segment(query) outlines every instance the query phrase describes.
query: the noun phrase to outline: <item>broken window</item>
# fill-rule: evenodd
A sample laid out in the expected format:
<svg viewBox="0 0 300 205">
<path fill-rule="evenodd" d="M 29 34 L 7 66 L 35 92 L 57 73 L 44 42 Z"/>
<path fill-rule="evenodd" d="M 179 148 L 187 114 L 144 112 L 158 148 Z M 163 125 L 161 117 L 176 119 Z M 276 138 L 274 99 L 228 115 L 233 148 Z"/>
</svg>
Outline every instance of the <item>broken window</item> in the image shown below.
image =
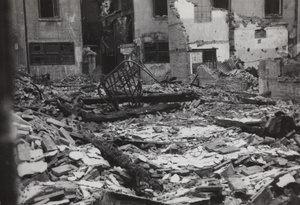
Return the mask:
<svg viewBox="0 0 300 205">
<path fill-rule="evenodd" d="M 282 0 L 265 0 L 265 14 L 266 16 L 270 16 L 275 15 L 275 16 L 282 15 Z"/>
<path fill-rule="evenodd" d="M 266 38 L 266 31 L 263 29 L 257 29 L 259 30 L 255 30 L 255 38 Z"/>
<path fill-rule="evenodd" d="M 29 49 L 30 57 L 30 64 L 33 65 L 63 65 L 74 64 L 74 44 L 72 43 L 30 43 Z"/>
<path fill-rule="evenodd" d="M 216 49 L 207 49 L 203 50 L 203 62 L 215 62 L 216 60 Z"/>
<path fill-rule="evenodd" d="M 168 63 L 169 61 L 169 46 L 168 42 L 155 42 L 151 43 L 144 43 L 144 50 L 145 62 L 148 63 L 154 63 L 152 62 L 159 63 Z"/>
<path fill-rule="evenodd" d="M 168 12 L 167 4 L 167 0 L 154 0 L 154 16 L 167 16 Z"/>
<path fill-rule="evenodd" d="M 211 20 L 211 6 L 201 6 L 195 5 L 194 8 L 194 19 L 195 23 L 210 22 Z"/>
<path fill-rule="evenodd" d="M 214 7 L 216 8 L 229 9 L 229 0 L 214 0 Z"/>
<path fill-rule="evenodd" d="M 55 18 L 59 17 L 59 9 L 58 4 L 59 4 L 58 0 L 39 0 L 39 17 L 42 18 Z"/>
</svg>

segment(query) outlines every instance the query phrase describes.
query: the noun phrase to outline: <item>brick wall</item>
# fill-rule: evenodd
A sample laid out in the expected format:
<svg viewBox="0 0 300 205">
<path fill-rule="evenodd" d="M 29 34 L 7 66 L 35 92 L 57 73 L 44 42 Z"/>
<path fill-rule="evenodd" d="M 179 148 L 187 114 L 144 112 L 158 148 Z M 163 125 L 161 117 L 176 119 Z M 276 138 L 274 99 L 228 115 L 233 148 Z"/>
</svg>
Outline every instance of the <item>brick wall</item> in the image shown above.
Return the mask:
<svg viewBox="0 0 300 205">
<path fill-rule="evenodd" d="M 190 62 L 189 55 L 187 51 L 188 35 L 187 37 L 186 31 L 179 17 L 175 7 L 174 8 L 174 4 L 175 0 L 170 0 L 169 3 L 168 13 L 169 33 L 169 41 L 170 57 L 170 61 L 171 75 L 175 77 L 179 80 L 186 82 L 189 80 L 189 66 Z"/>
</svg>

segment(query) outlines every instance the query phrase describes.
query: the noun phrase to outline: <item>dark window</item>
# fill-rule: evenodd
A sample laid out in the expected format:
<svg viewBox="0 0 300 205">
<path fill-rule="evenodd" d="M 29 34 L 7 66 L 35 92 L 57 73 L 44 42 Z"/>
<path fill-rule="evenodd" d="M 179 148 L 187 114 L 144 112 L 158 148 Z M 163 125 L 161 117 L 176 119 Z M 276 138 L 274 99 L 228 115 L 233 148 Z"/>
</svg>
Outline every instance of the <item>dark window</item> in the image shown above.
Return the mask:
<svg viewBox="0 0 300 205">
<path fill-rule="evenodd" d="M 282 15 L 282 0 L 265 0 L 265 15 L 267 16 L 278 15 Z"/>
<path fill-rule="evenodd" d="M 39 0 L 39 6 L 40 18 L 55 18 L 59 17 L 59 13 L 58 0 Z"/>
<path fill-rule="evenodd" d="M 33 65 L 65 65 L 74 64 L 74 44 L 72 43 L 30 43 L 29 47 L 30 57 L 30 64 Z"/>
<path fill-rule="evenodd" d="M 154 62 L 163 63 L 168 63 L 169 61 L 169 46 L 168 42 L 155 42 L 153 43 L 144 43 L 144 50 L 145 62 L 150 63 Z"/>
<path fill-rule="evenodd" d="M 163 15 L 167 16 L 168 12 L 167 4 L 167 0 L 154 0 L 154 16 L 165 16 Z"/>
<path fill-rule="evenodd" d="M 266 31 L 263 29 L 257 29 L 259 30 L 255 30 L 255 38 L 266 38 Z"/>
<path fill-rule="evenodd" d="M 208 50 L 203 50 L 203 62 L 215 62 L 216 60 L 216 50 L 214 49 L 206 49 Z"/>
<path fill-rule="evenodd" d="M 211 6 L 201 6 L 195 5 L 194 8 L 194 21 L 195 23 L 210 22 L 211 20 Z"/>
<path fill-rule="evenodd" d="M 214 7 L 217 8 L 229 9 L 229 0 L 214 0 Z"/>
<path fill-rule="evenodd" d="M 121 1 L 122 5 L 122 10 L 133 9 L 133 1 L 131 0 L 123 0 Z"/>
</svg>

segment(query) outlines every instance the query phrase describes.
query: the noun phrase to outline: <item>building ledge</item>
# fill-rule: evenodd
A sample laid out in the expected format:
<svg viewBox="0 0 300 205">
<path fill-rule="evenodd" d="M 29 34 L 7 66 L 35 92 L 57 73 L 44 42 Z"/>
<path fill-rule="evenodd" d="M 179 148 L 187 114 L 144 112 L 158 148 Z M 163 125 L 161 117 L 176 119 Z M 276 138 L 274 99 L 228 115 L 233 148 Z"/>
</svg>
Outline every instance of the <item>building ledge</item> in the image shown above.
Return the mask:
<svg viewBox="0 0 300 205">
<path fill-rule="evenodd" d="M 61 22 L 62 20 L 62 18 L 39 18 L 38 21 L 41 22 Z"/>
</svg>

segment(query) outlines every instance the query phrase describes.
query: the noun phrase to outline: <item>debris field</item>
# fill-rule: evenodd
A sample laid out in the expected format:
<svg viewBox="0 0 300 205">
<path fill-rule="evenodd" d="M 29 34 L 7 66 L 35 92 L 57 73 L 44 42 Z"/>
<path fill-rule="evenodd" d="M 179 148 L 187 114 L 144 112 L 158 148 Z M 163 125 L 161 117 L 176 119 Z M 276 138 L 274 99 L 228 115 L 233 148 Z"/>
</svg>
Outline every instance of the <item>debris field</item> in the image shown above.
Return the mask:
<svg viewBox="0 0 300 205">
<path fill-rule="evenodd" d="M 49 82 L 46 77 L 37 79 L 21 74 L 15 78 L 14 107 L 12 114 L 13 127 L 17 137 L 15 145 L 20 198 L 19 204 L 49 205 L 54 204 L 182 204 L 223 204 L 227 205 L 248 204 L 260 205 L 267 204 L 300 204 L 300 158 L 299 105 L 293 102 L 275 101 L 252 92 L 231 92 L 215 86 L 194 86 L 175 81 L 142 86 L 142 95 L 139 99 L 140 107 L 132 107 L 126 96 L 118 95 L 118 107 L 110 106 L 105 97 L 100 99 L 97 85 L 84 76 L 71 76 L 59 82 Z"/>
</svg>

